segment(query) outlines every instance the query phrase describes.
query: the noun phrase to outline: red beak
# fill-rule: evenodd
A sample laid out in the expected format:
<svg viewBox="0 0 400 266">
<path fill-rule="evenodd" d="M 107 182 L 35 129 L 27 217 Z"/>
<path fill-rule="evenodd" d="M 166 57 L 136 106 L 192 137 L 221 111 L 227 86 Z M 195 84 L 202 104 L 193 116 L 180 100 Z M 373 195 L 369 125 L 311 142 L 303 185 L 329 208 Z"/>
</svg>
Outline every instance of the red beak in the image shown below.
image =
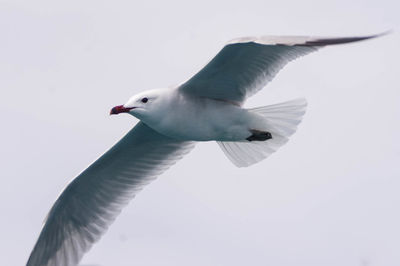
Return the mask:
<svg viewBox="0 0 400 266">
<path fill-rule="evenodd" d="M 131 110 L 135 108 L 135 107 L 126 108 L 122 105 L 118 105 L 120 106 L 116 106 L 111 109 L 110 114 L 111 115 L 122 113 L 127 113 Z"/>
</svg>

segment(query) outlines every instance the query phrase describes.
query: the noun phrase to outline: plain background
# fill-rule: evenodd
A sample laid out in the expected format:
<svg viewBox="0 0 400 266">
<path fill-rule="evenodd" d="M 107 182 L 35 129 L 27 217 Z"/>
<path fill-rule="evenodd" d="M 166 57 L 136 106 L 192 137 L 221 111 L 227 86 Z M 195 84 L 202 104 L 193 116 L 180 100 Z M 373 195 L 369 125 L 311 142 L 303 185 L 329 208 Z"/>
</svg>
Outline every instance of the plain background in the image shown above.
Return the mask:
<svg viewBox="0 0 400 266">
<path fill-rule="evenodd" d="M 250 168 L 240 169 L 234 167 L 214 143 L 200 143 L 195 150 L 141 192 L 122 213 L 104 236 L 83 259 L 82 264 L 118 266 L 136 265 L 285 266 L 383 266 L 400 265 L 400 145 L 399 30 L 399 0 L 365 1 L 334 0 L 330 1 L 305 0 L 299 1 L 152 1 L 1 1 L 0 6 L 0 142 L 1 177 L 0 182 L 0 265 L 24 265 L 40 231 L 43 219 L 59 193 L 69 181 L 105 151 L 137 122 L 132 116 L 124 115 L 109 117 L 110 107 L 125 103 L 130 96 L 143 90 L 179 84 L 195 73 L 222 48 L 225 42 L 233 38 L 251 35 L 297 35 L 342 36 L 371 34 L 393 29 L 393 34 L 375 40 L 327 48 L 292 62 L 262 91 L 245 103 L 248 108 L 306 96 L 309 106 L 303 122 L 289 143 L 268 159 Z"/>
</svg>

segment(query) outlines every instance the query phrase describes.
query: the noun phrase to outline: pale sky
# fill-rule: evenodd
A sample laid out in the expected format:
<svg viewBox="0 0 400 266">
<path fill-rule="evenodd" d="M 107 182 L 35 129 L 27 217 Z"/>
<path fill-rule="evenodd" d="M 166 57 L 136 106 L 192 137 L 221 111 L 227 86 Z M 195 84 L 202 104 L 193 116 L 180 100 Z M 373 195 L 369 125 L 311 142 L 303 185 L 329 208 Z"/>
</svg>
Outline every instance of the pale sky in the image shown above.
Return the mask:
<svg viewBox="0 0 400 266">
<path fill-rule="evenodd" d="M 400 265 L 400 88 L 398 80 L 400 52 L 400 2 L 395 0 L 369 1 L 334 0 L 330 1 L 180 1 L 32 1 L 0 0 L 0 93 L 1 129 L 0 230 L 0 265 L 24 265 L 39 234 L 43 219 L 65 185 L 125 134 L 138 120 L 128 115 L 108 116 L 109 108 L 126 102 L 129 97 L 143 90 L 179 84 L 195 73 L 223 47 L 224 43 L 233 38 L 251 35 L 292 35 L 345 36 L 371 34 L 393 29 L 393 34 L 375 40 L 327 48 L 297 60 L 284 68 L 266 88 L 248 101 L 245 107 L 255 107 L 303 96 L 309 101 L 307 113 L 297 132 L 285 146 L 265 161 L 251 167 L 239 169 L 232 165 L 215 143 L 199 143 L 193 151 L 142 191 L 123 211 L 109 230 L 82 260 L 82 265 L 123 266 L 137 265 L 146 266 L 244 266 L 395 266 Z"/>
</svg>

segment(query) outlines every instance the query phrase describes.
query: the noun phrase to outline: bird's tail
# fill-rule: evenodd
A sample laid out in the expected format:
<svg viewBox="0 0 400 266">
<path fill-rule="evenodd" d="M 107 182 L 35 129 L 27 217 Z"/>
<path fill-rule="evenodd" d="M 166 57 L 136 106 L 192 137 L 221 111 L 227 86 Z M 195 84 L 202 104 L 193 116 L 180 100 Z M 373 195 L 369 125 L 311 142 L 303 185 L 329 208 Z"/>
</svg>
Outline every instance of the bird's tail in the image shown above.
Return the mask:
<svg viewBox="0 0 400 266">
<path fill-rule="evenodd" d="M 261 161 L 276 151 L 287 142 L 289 137 L 296 131 L 298 125 L 301 121 L 306 109 L 307 103 L 304 97 L 286 102 L 257 108 L 249 109 L 249 111 L 260 115 L 265 119 L 266 127 L 273 138 L 262 141 L 247 141 L 249 140 L 234 142 L 217 142 L 227 157 L 238 167 L 246 167 Z"/>
</svg>

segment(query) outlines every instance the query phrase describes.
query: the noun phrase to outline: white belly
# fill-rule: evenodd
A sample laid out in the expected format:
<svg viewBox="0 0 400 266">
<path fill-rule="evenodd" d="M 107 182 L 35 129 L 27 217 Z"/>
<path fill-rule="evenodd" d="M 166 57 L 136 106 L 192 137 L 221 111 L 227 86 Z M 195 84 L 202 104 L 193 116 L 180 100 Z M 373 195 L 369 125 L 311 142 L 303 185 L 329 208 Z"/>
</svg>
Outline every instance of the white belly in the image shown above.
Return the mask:
<svg viewBox="0 0 400 266">
<path fill-rule="evenodd" d="M 170 137 L 183 140 L 204 141 L 216 140 L 221 141 L 233 141 L 244 140 L 252 134 L 249 131 L 254 120 L 254 115 L 250 113 L 246 110 L 229 103 L 203 98 L 190 98 L 179 95 L 179 99 L 174 99 L 169 107 L 165 109 L 162 116 L 152 121 L 143 121 L 157 131 Z"/>
</svg>

